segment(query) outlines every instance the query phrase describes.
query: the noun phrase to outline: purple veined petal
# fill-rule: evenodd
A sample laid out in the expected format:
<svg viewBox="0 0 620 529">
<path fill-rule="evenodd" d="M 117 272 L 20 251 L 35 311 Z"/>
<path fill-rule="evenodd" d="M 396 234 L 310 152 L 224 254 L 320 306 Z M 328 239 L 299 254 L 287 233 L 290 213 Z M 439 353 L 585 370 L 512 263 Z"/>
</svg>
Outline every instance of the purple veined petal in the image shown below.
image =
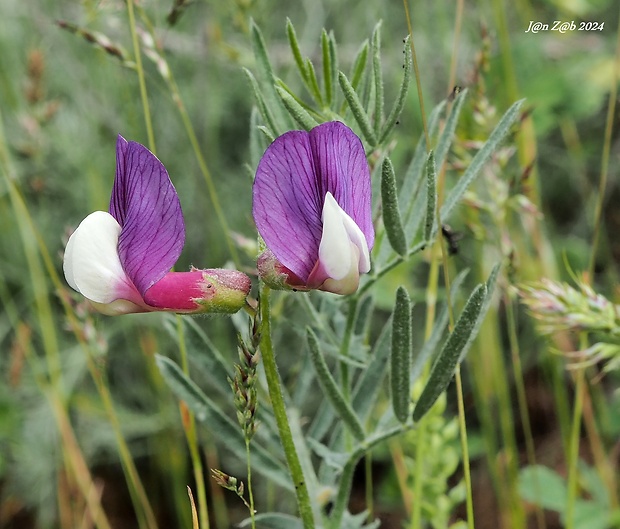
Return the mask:
<svg viewBox="0 0 620 529">
<path fill-rule="evenodd" d="M 175 189 L 163 164 L 145 147 L 135 142 L 128 142 L 119 135 L 117 143 L 117 170 L 109 210 L 111 214 L 121 226 L 118 247 L 118 253 L 124 270 L 142 295 L 174 266 L 184 246 L 185 228 L 180 203 Z"/>
<path fill-rule="evenodd" d="M 371 193 L 370 172 L 361 140 L 347 127 L 339 122 L 328 122 L 309 131 L 291 131 L 277 138 L 266 151 L 258 166 L 253 191 L 253 213 L 256 225 L 267 246 L 284 266 L 303 280 L 307 281 L 317 261 L 322 234 L 322 213 L 326 194 L 330 192 L 342 208 L 358 226 L 366 239 L 367 247 L 371 249 L 374 242 L 374 231 L 371 214 Z"/>
<path fill-rule="evenodd" d="M 317 177 L 308 133 L 304 131 L 290 131 L 277 138 L 267 149 L 258 166 L 253 187 L 253 215 L 259 233 L 268 247 L 282 264 L 303 280 L 307 280 L 317 258 L 321 234 L 321 215 L 323 198 L 317 185 Z"/>
<path fill-rule="evenodd" d="M 85 218 L 72 234 L 67 244 L 64 255 L 63 268 L 68 284 L 75 290 L 79 292 L 92 302 L 103 305 L 110 304 L 118 300 L 125 300 L 135 306 L 140 306 L 144 305 L 142 298 L 123 269 L 117 251 L 118 239 L 121 229 L 117 221 L 107 212 L 96 211 Z"/>
<path fill-rule="evenodd" d="M 361 141 L 353 131 L 341 122 L 328 122 L 312 129 L 309 134 L 322 198 L 326 196 L 327 192 L 331 192 L 337 203 L 351 218 L 364 234 L 369 250 L 374 246 L 374 229 L 372 221 L 371 190 L 371 182 L 370 171 L 363 145 Z"/>
</svg>

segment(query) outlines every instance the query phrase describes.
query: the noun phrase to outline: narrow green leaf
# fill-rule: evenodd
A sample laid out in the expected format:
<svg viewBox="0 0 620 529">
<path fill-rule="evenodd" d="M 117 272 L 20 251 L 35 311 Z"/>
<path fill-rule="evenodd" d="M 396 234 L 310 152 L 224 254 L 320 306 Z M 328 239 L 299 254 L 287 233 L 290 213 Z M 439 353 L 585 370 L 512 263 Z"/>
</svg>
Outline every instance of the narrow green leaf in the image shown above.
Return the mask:
<svg viewBox="0 0 620 529">
<path fill-rule="evenodd" d="M 325 395 L 337 413 L 354 436 L 360 441 L 364 439 L 365 435 L 364 430 L 358 418 L 348 402 L 347 402 L 331 374 L 323 356 L 320 351 L 318 340 L 312 329 L 307 328 L 307 339 L 313 365 L 317 373 L 317 379 Z"/>
<path fill-rule="evenodd" d="M 228 380 L 232 373 L 232 365 L 224 360 L 224 356 L 193 319 L 189 318 L 181 318 L 188 355 L 191 365 L 196 367 L 222 396 L 228 397 L 230 393 L 230 388 Z M 178 319 L 175 315 L 168 314 L 164 316 L 164 328 L 174 340 L 178 339 Z"/>
<path fill-rule="evenodd" d="M 433 329 L 429 338 L 424 344 L 418 354 L 413 357 L 413 365 L 411 371 L 411 385 L 415 383 L 422 372 L 423 368 L 427 361 L 435 351 L 448 324 L 449 315 L 446 303 L 442 309 L 436 319 Z M 453 297 L 459 290 L 461 285 L 470 271 L 466 269 L 460 272 L 452 282 L 449 296 Z"/>
<path fill-rule="evenodd" d="M 387 371 L 390 349 L 392 325 L 391 318 L 385 324 L 382 331 L 374 345 L 368 366 L 362 373 L 352 393 L 352 406 L 360 418 L 365 421 L 369 414 L 373 405 L 376 400 L 384 378 Z"/>
<path fill-rule="evenodd" d="M 258 164 L 262 155 L 265 151 L 266 145 L 264 145 L 264 138 L 259 135 L 258 128 L 260 125 L 260 112 L 257 106 L 253 106 L 252 109 L 250 119 L 249 145 L 250 157 L 250 171 L 253 179 L 254 175 L 254 169 Z"/>
<path fill-rule="evenodd" d="M 308 76 L 306 70 L 303 57 L 302 56 L 298 42 L 297 35 L 291 20 L 287 16 L 286 29 L 290 47 L 296 64 L 301 77 L 303 81 L 307 84 L 308 80 Z"/>
<path fill-rule="evenodd" d="M 363 108 L 356 91 L 355 90 L 343 72 L 340 71 L 338 75 L 338 80 L 345 98 L 352 112 L 354 117 L 358 124 L 367 142 L 373 147 L 377 144 L 374 132 L 367 115 Z"/>
<path fill-rule="evenodd" d="M 165 381 L 178 398 L 184 401 L 188 407 L 194 414 L 197 420 L 208 425 L 210 431 L 222 441 L 239 459 L 245 459 L 246 453 L 245 440 L 237 423 L 231 419 L 189 379 L 175 362 L 166 357 L 155 355 L 156 363 Z M 255 441 L 252 444 L 252 460 L 253 468 L 287 489 L 292 490 L 293 486 L 290 480 L 288 471 L 281 462 L 274 458 L 272 454 Z"/>
<path fill-rule="evenodd" d="M 485 143 L 475 156 L 467 169 L 454 187 L 447 196 L 441 208 L 441 219 L 445 221 L 448 219 L 454 208 L 465 192 L 468 187 L 497 148 L 508 133 L 512 125 L 519 116 L 519 110 L 524 100 L 520 100 L 513 104 L 504 115 Z"/>
<path fill-rule="evenodd" d="M 336 89 L 336 85 L 339 65 L 338 60 L 337 46 L 334 34 L 331 30 L 329 34 L 328 45 L 330 61 L 330 74 L 329 74 L 332 97 L 332 107 L 336 108 L 335 105 L 337 98 Z"/>
<path fill-rule="evenodd" d="M 380 134 L 381 127 L 383 119 L 384 93 L 383 79 L 381 63 L 381 22 L 378 22 L 373 31 L 371 42 L 372 55 L 373 77 L 375 92 L 375 102 L 373 115 L 374 121 L 374 131 L 376 135 Z"/>
<path fill-rule="evenodd" d="M 456 366 L 462 357 L 462 353 L 469 341 L 483 306 L 487 293 L 486 284 L 480 284 L 473 292 L 469 298 L 453 330 L 434 363 L 426 385 L 415 407 L 413 414 L 413 420 L 418 421 L 428 412 L 439 396 L 447 387 L 453 377 Z"/>
<path fill-rule="evenodd" d="M 381 184 L 381 191 L 384 227 L 389 241 L 393 249 L 401 256 L 405 256 L 407 252 L 407 243 L 399 209 L 394 170 L 390 160 L 387 156 L 383 162 Z"/>
<path fill-rule="evenodd" d="M 424 239 L 425 240 L 430 242 L 432 239 L 436 222 L 437 192 L 436 187 L 436 172 L 434 152 L 430 150 L 427 161 L 427 168 L 426 172 L 427 176 L 427 188 L 426 192 L 427 200 Z"/>
<path fill-rule="evenodd" d="M 284 110 L 280 105 L 280 101 L 275 91 L 274 85 L 276 80 L 268 55 L 264 39 L 260 29 L 252 19 L 251 24 L 251 39 L 252 47 L 256 61 L 256 66 L 259 74 L 259 78 L 263 81 L 266 92 L 263 99 L 272 116 L 277 126 L 270 125 L 272 129 L 277 135 L 281 134 L 289 128 L 285 119 Z"/>
<path fill-rule="evenodd" d="M 467 89 L 464 89 L 458 94 L 453 103 L 450 114 L 447 119 L 443 130 L 439 136 L 435 150 L 436 166 L 441 167 L 444 162 L 453 140 L 454 134 L 461 110 L 467 94 Z"/>
<path fill-rule="evenodd" d="M 369 49 L 369 45 L 368 40 L 365 40 L 360 47 L 357 53 L 352 67 L 350 76 L 351 78 L 351 85 L 356 91 L 366 69 Z"/>
<path fill-rule="evenodd" d="M 409 36 L 406 36 L 404 43 L 404 62 L 403 66 L 404 70 L 403 80 L 401 84 L 398 96 L 391 111 L 386 120 L 380 135 L 379 138 L 379 144 L 383 144 L 393 129 L 404 107 L 411 78 L 412 68 L 412 56 Z"/>
<path fill-rule="evenodd" d="M 303 524 L 301 519 L 287 514 L 275 513 L 263 513 L 255 515 L 254 519 L 259 529 L 303 529 Z M 237 525 L 242 528 L 251 527 L 252 523 L 252 518 L 247 518 Z"/>
<path fill-rule="evenodd" d="M 308 88 L 310 92 L 319 106 L 323 107 L 324 103 L 323 99 L 317 78 L 315 69 L 313 64 L 310 59 L 306 58 L 305 64 L 306 70 L 308 73 Z"/>
<path fill-rule="evenodd" d="M 419 140 L 411 162 L 406 172 L 399 194 L 399 204 L 403 213 L 403 220 L 407 238 L 410 242 L 415 237 L 424 218 L 425 213 L 426 193 L 425 186 L 421 186 L 425 176 L 424 167 L 427 161 L 426 143 L 423 134 Z M 445 108 L 445 100 L 434 108 L 430 115 L 428 124 L 430 137 L 434 138 L 438 130 L 440 118 Z"/>
<path fill-rule="evenodd" d="M 323 78 L 325 97 L 324 99 L 327 106 L 331 105 L 333 96 L 332 75 L 332 56 L 330 52 L 330 40 L 326 30 L 323 28 L 321 36 L 322 59 L 323 73 Z"/>
<path fill-rule="evenodd" d="M 394 414 L 401 423 L 405 423 L 409 416 L 409 407 L 411 399 L 410 382 L 410 375 L 412 359 L 412 308 L 410 299 L 406 289 L 401 286 L 397 290 L 392 325 L 391 372 L 391 389 L 392 403 Z"/>
<path fill-rule="evenodd" d="M 257 126 L 258 130 L 266 137 L 269 142 L 270 143 L 274 141 L 275 140 L 275 136 L 274 134 L 268 127 L 264 126 Z"/>
<path fill-rule="evenodd" d="M 260 113 L 265 123 L 269 130 L 272 137 L 280 133 L 273 115 L 266 104 L 265 98 L 253 74 L 247 69 L 243 67 L 243 70 L 250 82 L 257 104 Z"/>
<path fill-rule="evenodd" d="M 303 128 L 308 131 L 317 126 L 318 124 L 316 121 L 290 93 L 280 86 L 276 86 L 276 90 L 286 108 L 296 122 Z"/>
<path fill-rule="evenodd" d="M 496 283 L 501 266 L 498 262 L 493 268 L 486 282 L 487 293 L 480 313 L 469 338 L 464 348 L 460 361 L 461 362 L 478 333 L 491 304 Z"/>
</svg>

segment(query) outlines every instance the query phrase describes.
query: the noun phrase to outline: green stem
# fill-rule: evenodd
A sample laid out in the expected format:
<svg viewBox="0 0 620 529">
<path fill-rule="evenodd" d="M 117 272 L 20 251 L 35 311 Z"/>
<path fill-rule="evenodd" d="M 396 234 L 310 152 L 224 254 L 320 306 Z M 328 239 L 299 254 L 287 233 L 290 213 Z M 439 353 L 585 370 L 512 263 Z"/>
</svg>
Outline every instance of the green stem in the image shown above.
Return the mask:
<svg viewBox="0 0 620 529">
<path fill-rule="evenodd" d="M 256 529 L 254 500 L 252 487 L 251 464 L 250 439 L 246 438 L 246 450 L 247 472 L 248 493 L 249 497 L 249 508 L 250 512 L 251 524 L 252 529 Z"/>
<path fill-rule="evenodd" d="M 186 407 L 184 411 L 182 408 L 182 414 L 186 414 L 183 418 L 183 424 L 190 453 L 196 486 L 200 526 L 201 529 L 209 529 L 209 518 L 204 473 L 198 445 L 195 417 Z M 177 330 L 178 340 L 181 357 L 181 366 L 183 371 L 187 376 L 189 373 L 186 344 L 185 342 L 183 326 L 181 316 L 177 315 Z"/>
<path fill-rule="evenodd" d="M 426 144 L 426 148 L 428 152 L 431 147 L 430 138 L 428 130 L 426 115 L 424 108 L 424 102 L 419 69 L 415 50 L 414 39 L 411 21 L 410 19 L 408 5 L 408 0 L 403 0 L 403 5 L 404 7 L 406 20 L 410 37 L 410 43 L 412 55 L 414 71 L 416 79 L 417 92 Z"/>
<path fill-rule="evenodd" d="M 470 465 L 468 448 L 466 424 L 463 397 L 463 390 L 460 369 L 460 365 L 457 365 L 455 377 L 457 389 L 458 416 L 461 446 L 463 454 L 463 471 L 467 492 L 466 497 L 467 523 L 469 529 L 474 529 L 474 519 L 473 502 L 471 480 Z"/>
<path fill-rule="evenodd" d="M 575 529 L 575 505 L 578 498 L 578 469 L 580 438 L 585 387 L 585 368 L 578 368 L 575 375 L 575 397 L 572 420 L 568 458 L 567 498 L 565 518 L 565 525 L 566 529 Z M 580 342 L 580 349 L 583 350 L 587 347 L 586 337 L 583 333 Z"/>
<path fill-rule="evenodd" d="M 516 317 L 513 304 L 514 300 L 506 295 L 505 303 L 507 314 L 508 335 L 512 360 L 519 413 L 524 435 L 528 462 L 529 466 L 534 466 L 536 462 L 535 448 L 529 414 L 528 412 L 526 392 L 518 342 Z M 536 512 L 537 525 L 539 529 L 546 529 L 546 523 L 544 513 L 542 508 L 537 502 L 534 507 Z M 537 497 L 541 497 L 542 491 L 535 472 L 534 491 Z"/>
<path fill-rule="evenodd" d="M 290 427 L 286 413 L 286 409 L 279 378 L 271 336 L 271 329 L 269 295 L 270 289 L 261 282 L 260 289 L 261 343 L 260 341 L 260 349 L 267 382 L 268 390 L 282 445 L 296 493 L 299 512 L 305 529 L 313 529 L 315 526 L 308 489 L 300 462 L 294 443 Z"/>
<path fill-rule="evenodd" d="M 356 315 L 358 303 L 358 296 L 352 296 L 349 300 L 349 306 L 346 325 L 340 349 L 340 364 L 341 386 L 343 396 L 346 402 L 350 403 L 350 385 L 349 368 L 347 362 L 343 359 L 348 356 L 349 352 L 350 343 Z M 345 445 L 347 450 L 352 449 L 352 441 L 349 429 L 345 429 Z"/>
<path fill-rule="evenodd" d="M 88 366 L 104 406 L 105 411 L 113 430 L 122 464 L 140 527 L 147 527 L 153 529 L 157 529 L 157 522 L 146 493 L 136 468 L 126 441 L 123 436 L 119 421 L 114 408 L 109 388 L 103 375 L 96 367 L 90 348 L 89 347 L 87 352 L 88 360 Z"/>
<path fill-rule="evenodd" d="M 148 98 L 144 73 L 141 56 L 141 52 L 136 27 L 134 11 L 134 0 L 128 0 L 127 5 L 128 15 L 136 66 L 142 103 L 149 148 L 155 155 L 156 149 Z"/>
<path fill-rule="evenodd" d="M 620 18 L 617 33 L 616 52 L 614 74 L 612 78 L 612 84 L 610 92 L 602 156 L 598 196 L 596 204 L 594 224 L 594 231 L 592 239 L 592 248 L 588 270 L 590 280 L 591 282 L 593 277 L 600 231 L 605 192 L 607 186 L 610 152 L 617 94 L 618 77 L 620 76 Z"/>
</svg>

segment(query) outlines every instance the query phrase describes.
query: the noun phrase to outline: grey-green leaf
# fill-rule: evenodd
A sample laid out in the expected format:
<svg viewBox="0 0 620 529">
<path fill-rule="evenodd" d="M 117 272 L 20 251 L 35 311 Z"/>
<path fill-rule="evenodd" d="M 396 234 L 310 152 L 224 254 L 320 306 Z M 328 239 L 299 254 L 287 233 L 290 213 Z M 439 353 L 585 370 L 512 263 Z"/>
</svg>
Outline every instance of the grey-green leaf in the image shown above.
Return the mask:
<svg viewBox="0 0 620 529">
<path fill-rule="evenodd" d="M 364 430 L 359 419 L 343 395 L 331 374 L 323 356 L 320 350 L 318 339 L 312 329 L 307 328 L 307 338 L 312 362 L 317 374 L 318 381 L 326 397 L 334 409 L 354 436 L 361 442 L 365 436 Z"/>
<path fill-rule="evenodd" d="M 276 90 L 286 108 L 296 122 L 303 128 L 308 131 L 317 126 L 318 124 L 316 121 L 298 101 L 286 90 L 280 86 L 276 86 Z"/>
<path fill-rule="evenodd" d="M 286 26 L 289 43 L 293 56 L 301 77 L 307 84 L 307 73 L 305 67 L 304 61 L 300 49 L 296 33 L 293 24 L 287 16 L 287 21 Z"/>
<path fill-rule="evenodd" d="M 399 208 L 395 176 L 393 167 L 390 159 L 386 157 L 383 162 L 382 168 L 381 189 L 384 227 L 389 241 L 394 250 L 401 256 L 405 256 L 407 252 L 407 243 L 405 233 L 403 227 Z"/>
<path fill-rule="evenodd" d="M 383 79 L 381 63 L 381 22 L 378 22 L 374 29 L 371 40 L 373 76 L 375 91 L 374 124 L 374 130 L 375 134 L 379 135 L 383 118 L 384 94 Z"/>
<path fill-rule="evenodd" d="M 448 219 L 454 208 L 465 192 L 468 187 L 503 140 L 518 117 L 520 108 L 524 100 L 520 100 L 513 104 L 504 115 L 483 146 L 474 157 L 469 166 L 446 198 L 441 208 L 441 219 L 444 221 Z"/>
<path fill-rule="evenodd" d="M 398 96 L 391 111 L 386 120 L 379 138 L 379 144 L 383 144 L 394 127 L 404 107 L 411 78 L 412 68 L 412 54 L 410 44 L 410 38 L 408 35 L 404 42 L 404 62 L 403 66 L 404 70 L 403 80 L 399 92 Z"/>
<path fill-rule="evenodd" d="M 438 139 L 435 150 L 437 166 L 441 167 L 445 160 L 447 154 L 452 143 L 455 131 L 463 104 L 467 94 L 467 89 L 464 89 L 458 94 L 453 103 L 450 114 L 447 119 L 444 127 Z"/>
<path fill-rule="evenodd" d="M 373 147 L 377 144 L 376 136 L 356 91 L 351 84 L 343 72 L 339 72 L 338 76 L 338 80 L 346 101 L 349 106 L 358 125 L 367 142 Z"/>
<path fill-rule="evenodd" d="M 420 420 L 429 410 L 442 392 L 446 389 L 454 374 L 457 365 L 463 354 L 465 348 L 469 343 L 485 301 L 487 294 L 486 284 L 481 284 L 473 292 L 469 298 L 453 330 L 434 363 L 426 385 L 415 407 L 413 414 L 414 421 Z"/>
<path fill-rule="evenodd" d="M 436 187 L 436 169 L 434 152 L 430 150 L 428 157 L 426 166 L 427 184 L 427 202 L 425 223 L 424 238 L 425 241 L 431 241 L 434 233 L 434 227 L 436 223 L 437 192 Z"/>
<path fill-rule="evenodd" d="M 244 459 L 246 455 L 246 447 L 244 438 L 237 423 L 231 419 L 188 378 L 173 360 L 156 354 L 156 363 L 165 381 L 178 398 L 184 401 L 188 407 L 194 414 L 197 420 L 209 425 L 210 431 L 222 441 L 237 457 Z M 270 453 L 255 442 L 252 445 L 252 464 L 256 470 L 287 489 L 292 490 L 293 486 L 290 480 L 288 471 L 281 462 L 274 458 Z"/>
<path fill-rule="evenodd" d="M 411 314 L 412 310 L 410 298 L 405 288 L 401 286 L 397 290 L 392 323 L 391 373 L 391 389 L 392 403 L 394 414 L 401 423 L 405 423 L 409 416 L 409 407 L 411 399 L 410 382 L 410 375 L 412 359 L 412 329 Z"/>
</svg>

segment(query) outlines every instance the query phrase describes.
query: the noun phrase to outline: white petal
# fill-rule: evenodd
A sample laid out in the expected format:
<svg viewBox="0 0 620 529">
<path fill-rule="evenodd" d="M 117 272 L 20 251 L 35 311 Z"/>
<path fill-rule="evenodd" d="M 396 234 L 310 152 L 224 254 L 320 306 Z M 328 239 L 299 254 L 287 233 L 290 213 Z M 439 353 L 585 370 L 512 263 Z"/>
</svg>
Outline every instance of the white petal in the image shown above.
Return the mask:
<svg viewBox="0 0 620 529">
<path fill-rule="evenodd" d="M 106 304 L 119 299 L 127 299 L 133 301 L 139 301 L 140 297 L 125 273 L 119 259 L 117 248 L 118 239 L 121 229 L 120 224 L 109 214 L 98 210 L 85 218 L 71 236 L 66 247 L 63 266 L 66 279 L 70 286 L 93 302 Z"/>
<path fill-rule="evenodd" d="M 370 263 L 368 246 L 364 234 L 353 220 L 338 204 L 330 192 L 326 193 L 322 214 L 323 226 L 322 236 L 319 248 L 319 260 L 328 276 L 333 279 L 338 280 L 342 279 L 354 272 L 357 276 L 370 270 Z"/>
</svg>

